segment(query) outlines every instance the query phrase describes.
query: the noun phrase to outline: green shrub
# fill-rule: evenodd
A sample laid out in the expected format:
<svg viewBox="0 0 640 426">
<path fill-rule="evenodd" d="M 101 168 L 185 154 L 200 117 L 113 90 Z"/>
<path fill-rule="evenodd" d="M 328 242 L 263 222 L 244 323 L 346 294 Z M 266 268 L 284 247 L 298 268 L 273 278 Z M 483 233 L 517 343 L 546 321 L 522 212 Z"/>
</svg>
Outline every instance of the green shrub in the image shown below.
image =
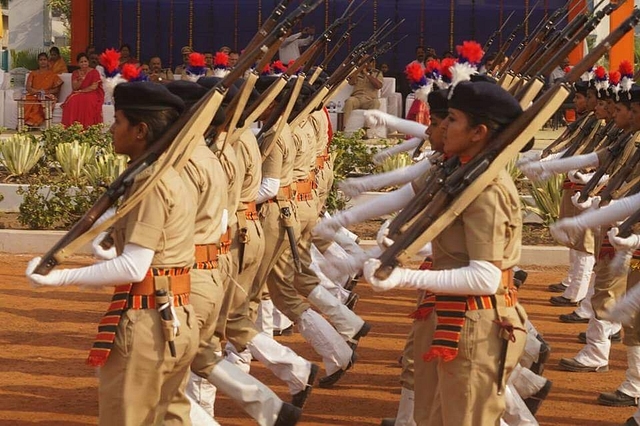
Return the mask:
<svg viewBox="0 0 640 426">
<path fill-rule="evenodd" d="M 72 142 L 62 143 L 56 146 L 56 159 L 62 170 L 66 175 L 70 176 L 76 180 L 84 174 L 84 169 L 87 164 L 91 164 L 96 162 L 96 148 L 86 143 L 79 143 L 76 139 Z"/>
<path fill-rule="evenodd" d="M 525 211 L 537 214 L 542 220 L 544 225 L 548 226 L 556 221 L 559 216 L 562 199 L 562 187 L 564 179 L 564 175 L 557 175 L 547 180 L 540 182 L 534 182 L 528 181 L 529 189 L 530 193 L 534 200 L 535 206 L 531 206 L 525 203 L 524 204 Z"/>
<path fill-rule="evenodd" d="M 62 125 L 54 125 L 43 131 L 40 140 L 43 147 L 48 161 L 56 161 L 56 150 L 58 145 L 74 141 L 81 143 L 85 143 L 96 148 L 96 155 L 113 153 L 111 133 L 105 131 L 104 125 L 100 124 L 89 127 L 85 130 L 81 124 L 76 123 L 66 128 Z"/>
<path fill-rule="evenodd" d="M 22 176 L 30 172 L 43 157 L 44 152 L 37 141 L 32 136 L 21 134 L 17 134 L 6 140 L 0 143 L 0 162 L 10 173 L 9 177 Z"/>
</svg>

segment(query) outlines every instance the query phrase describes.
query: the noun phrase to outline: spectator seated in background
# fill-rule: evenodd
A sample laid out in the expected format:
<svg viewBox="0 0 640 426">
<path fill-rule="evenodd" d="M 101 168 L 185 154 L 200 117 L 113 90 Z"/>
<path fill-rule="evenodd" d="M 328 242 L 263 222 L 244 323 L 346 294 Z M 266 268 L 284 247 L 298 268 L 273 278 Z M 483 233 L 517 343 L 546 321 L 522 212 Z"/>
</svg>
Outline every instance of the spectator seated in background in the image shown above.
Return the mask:
<svg viewBox="0 0 640 426">
<path fill-rule="evenodd" d="M 380 103 L 378 99 L 378 90 L 382 89 L 383 81 L 383 76 L 381 72 L 374 68 L 376 62 L 372 59 L 367 65 L 361 68 L 360 72 L 356 75 L 348 78 L 349 85 L 354 86 L 352 94 L 345 102 L 344 109 L 344 122 L 347 123 L 352 111 L 356 109 L 375 109 L 379 107 Z"/>
<path fill-rule="evenodd" d="M 155 56 L 149 59 L 149 64 L 150 72 L 149 76 L 149 80 L 153 82 L 162 83 L 167 83 L 174 80 L 174 76 L 172 71 L 168 68 L 162 68 L 162 64 L 160 56 Z"/>
<path fill-rule="evenodd" d="M 104 92 L 102 86 L 102 80 L 100 74 L 97 70 L 90 67 L 88 57 L 84 52 L 77 55 L 77 61 L 80 68 L 72 73 L 72 85 L 73 91 L 66 99 L 62 107 L 62 124 L 66 127 L 78 122 L 86 127 L 103 122 L 102 110 L 102 106 L 104 102 Z"/>
<path fill-rule="evenodd" d="M 131 47 L 129 44 L 125 43 L 123 44 L 122 44 L 119 51 L 120 53 L 120 66 L 121 66 L 127 63 L 139 66 L 139 62 L 137 58 L 131 56 Z"/>
<path fill-rule="evenodd" d="M 27 93 L 24 100 L 28 101 L 24 106 L 24 116 L 25 124 L 30 127 L 36 127 L 41 125 L 45 121 L 44 112 L 42 103 L 36 101 L 46 99 L 56 100 L 63 82 L 57 74 L 49 68 L 49 60 L 47 54 L 43 52 L 38 55 L 38 63 L 39 69 L 29 73 L 25 87 Z"/>
<path fill-rule="evenodd" d="M 67 66 L 60 54 L 59 47 L 54 46 L 49 49 L 49 66 L 50 70 L 57 74 L 67 73 L 68 71 Z"/>
<path fill-rule="evenodd" d="M 193 49 L 189 46 L 186 46 L 182 47 L 181 52 L 183 60 L 183 64 L 177 66 L 174 71 L 174 74 L 179 75 L 183 74 L 186 70 L 186 69 L 189 65 L 189 56 L 192 52 L 193 54 Z"/>
</svg>

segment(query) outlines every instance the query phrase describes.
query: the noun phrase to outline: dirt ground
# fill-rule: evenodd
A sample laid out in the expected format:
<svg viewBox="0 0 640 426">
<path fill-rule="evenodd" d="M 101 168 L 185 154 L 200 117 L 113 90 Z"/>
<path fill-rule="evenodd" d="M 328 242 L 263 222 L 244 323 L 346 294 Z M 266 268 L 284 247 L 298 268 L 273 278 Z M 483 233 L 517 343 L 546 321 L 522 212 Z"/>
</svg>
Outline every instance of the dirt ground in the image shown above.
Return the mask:
<svg viewBox="0 0 640 426">
<path fill-rule="evenodd" d="M 32 290 L 23 275 L 29 256 L 0 255 L 0 425 L 87 425 L 97 423 L 97 381 L 93 370 L 84 363 L 100 317 L 109 304 L 108 290 L 98 292 L 72 288 L 56 290 Z M 405 290 L 375 295 L 365 283 L 356 287 L 361 299 L 355 310 L 373 325 L 372 332 L 359 344 L 359 361 L 333 390 L 315 388 L 305 408 L 302 425 L 378 425 L 381 418 L 394 416 L 400 391 L 398 381 L 399 368 L 397 362 L 410 321 L 407 316 L 414 304 L 415 292 Z M 565 271 L 561 269 L 529 268 L 529 278 L 519 295 L 534 324 L 552 346 L 552 354 L 544 375 L 553 381 L 553 389 L 537 415 L 541 425 L 619 425 L 634 412 L 634 408 L 610 408 L 596 405 L 598 392 L 614 390 L 623 379 L 626 366 L 624 347 L 619 343 L 613 345 L 609 373 L 569 373 L 559 371 L 556 366 L 561 357 L 574 355 L 580 348 L 576 336 L 586 325 L 569 325 L 558 323 L 557 317 L 569 309 L 549 306 L 546 286 L 559 280 Z M 222 425 L 248 425 L 255 424 L 228 399 L 223 396 L 216 403 L 216 417 Z M 289 398 L 284 385 L 259 364 L 254 362 L 252 370 L 257 377 L 269 385 L 284 398 Z M 303 341 L 299 334 L 279 339 L 304 357 L 319 363 L 319 359 Z"/>
</svg>

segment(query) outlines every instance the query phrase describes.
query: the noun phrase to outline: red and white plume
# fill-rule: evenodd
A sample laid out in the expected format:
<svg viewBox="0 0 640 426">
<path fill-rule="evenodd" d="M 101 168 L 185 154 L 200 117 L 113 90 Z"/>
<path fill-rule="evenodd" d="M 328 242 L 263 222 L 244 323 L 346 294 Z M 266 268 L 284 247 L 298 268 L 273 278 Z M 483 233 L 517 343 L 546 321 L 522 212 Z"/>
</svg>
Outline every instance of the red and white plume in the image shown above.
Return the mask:
<svg viewBox="0 0 640 426">
<path fill-rule="evenodd" d="M 214 57 L 213 62 L 213 76 L 222 78 L 226 76 L 229 72 L 229 57 L 227 53 L 221 52 L 217 52 Z"/>
<path fill-rule="evenodd" d="M 105 104 L 113 103 L 113 92 L 116 85 L 127 81 L 121 76 L 120 69 L 120 52 L 114 49 L 106 49 L 100 56 L 99 60 L 105 71 L 105 76 L 103 84 L 103 88 L 105 95 Z"/>
<path fill-rule="evenodd" d="M 481 61 L 484 53 L 480 44 L 474 41 L 464 41 L 462 45 L 455 46 L 458 54 L 458 60 L 451 70 L 451 87 L 454 88 L 459 83 L 463 81 L 470 81 L 472 75 L 477 74 L 477 68 Z M 453 94 L 453 88 L 449 94 L 449 99 Z"/>
</svg>

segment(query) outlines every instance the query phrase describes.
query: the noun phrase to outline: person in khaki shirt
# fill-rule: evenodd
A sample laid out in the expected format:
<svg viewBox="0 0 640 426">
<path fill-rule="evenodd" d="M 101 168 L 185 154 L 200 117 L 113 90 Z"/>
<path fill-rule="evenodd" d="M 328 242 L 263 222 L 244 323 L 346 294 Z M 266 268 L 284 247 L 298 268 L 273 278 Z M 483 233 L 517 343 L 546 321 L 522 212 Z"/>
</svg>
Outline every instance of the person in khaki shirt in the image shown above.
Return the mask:
<svg viewBox="0 0 640 426">
<path fill-rule="evenodd" d="M 101 249 L 97 254 L 108 260 L 83 268 L 55 270 L 43 277 L 32 272 L 39 259 L 33 259 L 27 270 L 27 277 L 36 284 L 49 286 L 78 285 L 96 287 L 117 286 L 111 308 L 105 319 L 113 318 L 115 312 L 121 314 L 114 331 L 112 319 L 101 323 L 97 340 L 89 356 L 90 363 L 99 367 L 99 425 L 137 425 L 190 424 L 190 403 L 184 394 L 185 378 L 198 346 L 198 328 L 194 310 L 188 302 L 190 291 L 189 269 L 194 261 L 194 207 L 186 194 L 184 183 L 175 169 L 169 167 L 156 184 L 136 207 L 116 222 L 112 231 L 115 247 L 107 251 Z M 143 155 L 148 146 L 176 120 L 185 104 L 163 86 L 141 82 L 119 84 L 114 90 L 115 120 L 110 130 L 113 137 L 115 152 L 128 155 L 132 161 Z M 163 335 L 163 327 L 155 296 L 157 290 L 167 290 L 173 304 L 172 313 L 179 322 L 179 331 L 174 339 L 175 357 Z M 157 170 L 152 166 L 137 175 L 125 197 L 134 192 Z M 177 408 L 171 413 L 167 412 L 170 402 Z"/>
<path fill-rule="evenodd" d="M 382 280 L 374 277 L 381 261 L 372 258 L 365 263 L 364 276 L 378 292 L 402 286 L 428 291 L 425 297 L 435 304 L 425 320 L 430 326 L 414 330 L 415 404 L 423 409 L 414 411 L 416 425 L 479 425 L 498 424 L 505 409 L 503 391 L 510 374 L 522 354 L 526 338 L 524 309 L 518 304 L 511 271 L 520 257 L 522 220 L 515 184 L 504 169 L 499 174 L 453 222 L 433 240 L 433 270 L 413 270 L 396 267 L 387 279 Z M 480 153 L 494 137 L 522 113 L 519 103 L 502 88 L 487 82 L 462 82 L 455 85 L 449 104 L 449 114 L 441 125 L 445 131 L 444 150 L 448 156 L 456 155 L 464 163 Z M 509 341 L 505 340 L 510 327 L 514 327 Z M 447 326 L 441 314 L 447 310 Z M 507 346 L 506 354 L 501 355 L 505 342 Z"/>
<path fill-rule="evenodd" d="M 350 97 L 345 102 L 343 111 L 344 115 L 344 123 L 347 123 L 352 111 L 356 109 L 377 109 L 380 105 L 378 98 L 378 92 L 382 87 L 384 79 L 383 74 L 378 70 L 374 68 L 376 62 L 372 59 L 367 65 L 362 67 L 355 75 L 348 77 L 349 84 L 354 87 Z"/>
</svg>

